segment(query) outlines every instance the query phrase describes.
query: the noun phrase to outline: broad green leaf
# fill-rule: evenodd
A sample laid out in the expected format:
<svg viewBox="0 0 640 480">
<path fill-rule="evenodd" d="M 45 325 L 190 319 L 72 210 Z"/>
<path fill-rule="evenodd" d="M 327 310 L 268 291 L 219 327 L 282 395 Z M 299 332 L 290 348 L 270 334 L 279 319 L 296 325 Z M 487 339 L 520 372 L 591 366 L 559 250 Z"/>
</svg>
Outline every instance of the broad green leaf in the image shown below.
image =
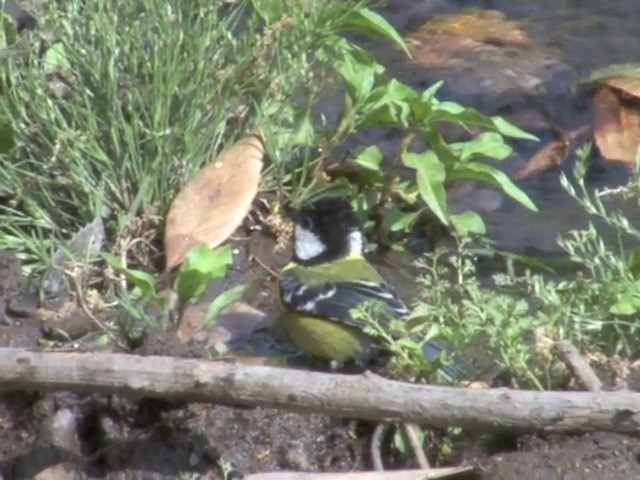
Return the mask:
<svg viewBox="0 0 640 480">
<path fill-rule="evenodd" d="M 421 93 L 418 97 L 411 102 L 410 107 L 416 124 L 420 124 L 424 123 L 429 124 L 428 120 L 432 112 L 432 104 L 433 104 L 435 95 L 443 84 L 443 81 L 439 81 Z"/>
<path fill-rule="evenodd" d="M 137 288 L 139 289 L 142 297 L 150 297 L 155 296 L 156 292 L 155 285 L 155 279 L 153 275 L 142 271 L 125 268 L 119 258 L 112 254 L 104 252 L 101 255 L 110 266 L 120 273 L 124 275 L 127 280 Z"/>
<path fill-rule="evenodd" d="M 356 50 L 349 48 L 344 48 L 337 53 L 341 56 L 332 62 L 336 71 L 341 77 L 345 83 L 346 90 L 349 97 L 354 105 L 368 97 L 373 87 L 376 77 L 381 71 L 381 67 L 370 59 L 355 54 Z"/>
<path fill-rule="evenodd" d="M 412 57 L 404 40 L 392 25 L 381 15 L 365 7 L 360 7 L 349 12 L 344 19 L 344 27 L 355 29 L 373 35 L 381 35 L 391 40 L 406 53 L 408 57 Z M 352 8 L 348 6 L 344 8 Z"/>
<path fill-rule="evenodd" d="M 396 232 L 404 230 L 415 222 L 420 215 L 421 211 L 411 212 L 404 212 L 395 206 L 385 210 L 383 216 L 382 226 L 385 231 Z"/>
<path fill-rule="evenodd" d="M 434 152 L 440 161 L 448 168 L 452 165 L 459 163 L 459 156 L 452 150 L 450 145 L 446 143 L 440 132 L 434 129 L 429 129 L 423 133 L 429 146 Z"/>
<path fill-rule="evenodd" d="M 174 289 L 179 298 L 182 302 L 193 301 L 197 301 L 213 279 L 212 277 L 205 272 L 195 269 L 190 269 L 186 270 L 181 270 L 174 284 Z"/>
<path fill-rule="evenodd" d="M 353 159 L 348 162 L 357 168 L 359 180 L 370 185 L 378 183 L 382 181 L 383 175 L 381 167 L 383 159 L 383 154 L 377 146 L 369 146 L 362 151 Z"/>
<path fill-rule="evenodd" d="M 504 137 L 498 133 L 494 132 L 484 132 L 473 139 L 469 141 L 450 144 L 451 150 L 459 157 L 461 161 L 465 162 L 477 155 L 503 160 L 511 155 L 512 151 L 511 147 L 504 142 Z"/>
<path fill-rule="evenodd" d="M 206 324 L 217 317 L 219 313 L 231 304 L 239 300 L 244 295 L 248 288 L 249 284 L 245 285 L 237 285 L 225 291 L 214 299 L 209 306 L 205 316 L 198 328 L 199 329 Z"/>
<path fill-rule="evenodd" d="M 484 235 L 486 232 L 486 226 L 482 218 L 478 213 L 471 211 L 467 211 L 461 214 L 450 214 L 451 223 L 460 235 L 477 234 Z"/>
<path fill-rule="evenodd" d="M 200 297 L 211 281 L 224 277 L 229 267 L 233 262 L 233 258 L 231 247 L 227 245 L 213 249 L 205 245 L 198 245 L 191 250 L 184 261 L 181 265 L 176 279 L 174 285 L 174 289 L 182 302 L 196 300 Z"/>
<path fill-rule="evenodd" d="M 432 122 L 449 121 L 464 126 L 471 124 L 477 125 L 494 130 L 506 136 L 534 141 L 538 141 L 538 138 L 524 131 L 498 116 L 490 117 L 484 115 L 474 109 L 465 107 L 457 103 L 446 101 L 444 102 L 434 102 L 433 112 L 429 120 Z"/>
<path fill-rule="evenodd" d="M 471 162 L 467 163 L 461 163 L 454 165 L 448 175 L 448 180 L 465 179 L 470 179 L 479 180 L 491 184 L 523 205 L 533 211 L 537 211 L 537 208 L 525 192 L 520 189 L 505 173 L 489 165 L 477 162 Z"/>
<path fill-rule="evenodd" d="M 222 278 L 226 274 L 228 267 L 232 265 L 233 261 L 233 256 L 231 246 L 227 245 L 212 249 L 205 245 L 201 244 L 191 249 L 185 260 L 179 269 L 178 280 L 183 271 L 184 272 L 192 270 L 196 270 L 208 275 L 213 279 L 218 278 Z"/>
<path fill-rule="evenodd" d="M 445 225 L 449 225 L 449 216 L 444 183 L 446 177 L 445 168 L 433 151 L 429 150 L 418 154 L 412 153 L 406 151 L 402 153 L 402 160 L 405 165 L 415 169 L 417 182 L 421 196 L 429 208 Z"/>
<path fill-rule="evenodd" d="M 362 109 L 364 113 L 358 123 L 359 126 L 375 125 L 398 126 L 398 125 L 406 127 L 410 124 L 411 104 L 418 99 L 418 95 L 414 89 L 394 79 L 392 79 L 385 84 L 374 89 L 368 97 L 366 102 Z"/>
<path fill-rule="evenodd" d="M 377 146 L 373 145 L 366 148 L 358 154 L 353 162 L 363 168 L 371 170 L 379 171 L 383 158 L 383 154 Z"/>
</svg>

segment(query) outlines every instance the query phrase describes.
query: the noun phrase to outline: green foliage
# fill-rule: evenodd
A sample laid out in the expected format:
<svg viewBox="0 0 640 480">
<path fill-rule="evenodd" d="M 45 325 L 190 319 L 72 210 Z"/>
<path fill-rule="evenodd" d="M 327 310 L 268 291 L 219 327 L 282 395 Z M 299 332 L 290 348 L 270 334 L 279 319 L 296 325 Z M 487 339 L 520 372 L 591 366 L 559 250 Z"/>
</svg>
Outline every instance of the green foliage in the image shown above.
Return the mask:
<svg viewBox="0 0 640 480">
<path fill-rule="evenodd" d="M 184 2 L 170 9 L 165 1 L 119 0 L 86 8 L 84 0 L 73 0 L 46 10 L 39 23 L 40 32 L 55 31 L 59 38 L 37 62 L 26 64 L 18 59 L 8 60 L 5 74 L 15 88 L 7 89 L 0 105 L 0 118 L 10 119 L 7 132 L 0 121 L 0 185 L 4 200 L 0 203 L 0 248 L 17 249 L 35 261 L 29 242 L 34 236 L 50 250 L 99 214 L 105 218 L 112 251 L 145 261 L 153 253 L 150 240 L 161 232 L 162 219 L 175 192 L 215 153 L 267 116 L 269 125 L 290 128 L 299 104 L 302 112 L 323 88 L 322 75 L 314 65 L 314 52 L 322 51 L 325 40 L 348 26 L 350 8 L 340 7 L 345 18 L 337 18 L 323 1 L 307 7 L 293 1 L 282 16 L 282 2 L 257 1 L 228 3 L 223 0 Z M 279 137 L 280 147 L 288 152 L 304 136 L 293 133 Z M 32 58 L 39 58 L 39 41 L 31 42 Z M 5 149 L 5 138 L 16 137 Z"/>
<path fill-rule="evenodd" d="M 172 301 L 171 292 L 163 293 L 157 291 L 155 277 L 147 272 L 125 267 L 119 258 L 107 253 L 102 254 L 107 263 L 127 281 L 133 288 L 118 295 L 125 310 L 135 319 L 144 324 L 164 328 L 168 327 L 171 315 L 175 309 L 182 310 L 186 304 L 197 302 L 211 282 L 222 279 L 226 276 L 228 268 L 232 265 L 233 259 L 231 248 L 227 246 L 211 249 L 204 245 L 199 245 L 191 250 L 180 267 L 172 289 L 177 301 Z M 201 326 L 215 318 L 224 308 L 241 298 L 247 288 L 244 284 L 228 289 L 212 301 Z M 148 307 L 155 307 L 156 315 L 147 312 Z"/>
<path fill-rule="evenodd" d="M 484 224 L 478 213 L 468 212 L 456 215 L 449 212 L 446 189 L 452 181 L 464 179 L 488 183 L 532 210 L 537 209 L 527 195 L 500 170 L 486 162 L 486 159 L 503 160 L 510 156 L 511 148 L 505 141 L 505 137 L 532 140 L 537 139 L 499 117 L 489 117 L 453 102 L 437 100 L 436 94 L 443 82 L 438 83 L 422 92 L 385 75 L 385 69 L 365 51 L 344 39 L 337 37 L 332 40 L 333 50 L 330 56 L 322 58 L 333 67 L 345 91 L 344 105 L 335 126 L 326 121 L 318 133 L 323 152 L 303 165 L 306 172 L 315 164 L 315 176 L 302 174 L 298 184 L 308 184 L 292 194 L 300 199 L 333 188 L 345 189 L 364 194 L 366 205 L 358 205 L 364 210 L 371 210 L 382 218 L 378 222 L 379 240 L 385 242 L 390 233 L 407 230 L 421 218 L 421 214 L 428 212 L 459 234 L 484 233 Z M 330 182 L 318 177 L 318 172 L 331 154 L 350 134 L 371 126 L 384 127 L 405 132 L 396 157 L 385 160 L 378 146 L 366 146 L 344 161 L 340 168 L 334 170 L 346 172 L 349 182 Z M 466 141 L 447 142 L 437 127 L 443 122 L 454 123 L 469 131 L 472 126 L 488 130 Z M 427 148 L 417 153 L 410 148 L 416 139 L 426 144 Z M 378 19 L 375 27 L 393 30 L 391 26 Z M 399 37 L 388 32 L 387 36 L 406 48 Z M 406 175 L 400 175 L 402 166 Z"/>
</svg>

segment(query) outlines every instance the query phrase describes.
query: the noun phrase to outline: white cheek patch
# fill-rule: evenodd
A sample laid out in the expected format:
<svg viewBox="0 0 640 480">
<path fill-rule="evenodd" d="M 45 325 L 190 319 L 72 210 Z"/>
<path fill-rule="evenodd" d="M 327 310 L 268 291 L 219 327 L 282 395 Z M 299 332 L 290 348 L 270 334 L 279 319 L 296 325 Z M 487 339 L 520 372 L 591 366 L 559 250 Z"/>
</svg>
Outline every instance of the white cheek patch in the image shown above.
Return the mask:
<svg viewBox="0 0 640 480">
<path fill-rule="evenodd" d="M 364 248 L 364 238 L 362 232 L 359 230 L 355 230 L 350 232 L 348 237 L 349 241 L 349 255 L 362 255 Z"/>
<path fill-rule="evenodd" d="M 322 241 L 313 232 L 296 225 L 294 235 L 294 246 L 296 257 L 303 261 L 306 261 L 317 257 L 325 252 L 326 248 Z"/>
</svg>

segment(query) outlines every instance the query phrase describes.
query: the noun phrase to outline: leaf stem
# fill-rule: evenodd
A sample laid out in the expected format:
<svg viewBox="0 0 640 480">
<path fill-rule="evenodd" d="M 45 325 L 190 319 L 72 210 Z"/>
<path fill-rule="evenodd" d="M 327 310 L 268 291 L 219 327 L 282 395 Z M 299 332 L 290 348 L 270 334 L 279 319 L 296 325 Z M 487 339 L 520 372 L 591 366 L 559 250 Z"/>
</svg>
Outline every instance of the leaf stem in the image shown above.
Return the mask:
<svg viewBox="0 0 640 480">
<path fill-rule="evenodd" d="M 379 249 L 386 249 L 389 247 L 384 243 L 383 218 L 383 211 L 391 196 L 394 181 L 398 174 L 402 161 L 402 153 L 408 149 L 418 133 L 413 129 L 409 129 L 404 134 L 402 138 L 396 155 L 392 163 L 385 173 L 381 193 L 379 198 L 373 209 L 373 217 L 375 224 L 375 228 L 377 243 Z"/>
</svg>

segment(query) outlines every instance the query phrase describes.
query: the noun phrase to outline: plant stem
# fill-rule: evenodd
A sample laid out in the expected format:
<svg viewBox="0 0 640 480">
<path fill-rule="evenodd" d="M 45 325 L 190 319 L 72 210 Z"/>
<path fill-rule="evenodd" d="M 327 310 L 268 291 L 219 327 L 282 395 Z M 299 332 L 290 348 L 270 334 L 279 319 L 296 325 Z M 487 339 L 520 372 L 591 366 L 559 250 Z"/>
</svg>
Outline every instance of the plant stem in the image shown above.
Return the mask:
<svg viewBox="0 0 640 480">
<path fill-rule="evenodd" d="M 412 129 L 408 129 L 404 134 L 401 141 L 396 155 L 393 162 L 384 175 L 384 180 L 382 190 L 379 199 L 373 209 L 373 217 L 375 224 L 375 230 L 379 249 L 388 248 L 384 243 L 383 219 L 383 211 L 391 196 L 394 181 L 396 178 L 402 162 L 402 155 L 408 148 L 416 137 L 417 132 Z"/>
</svg>

